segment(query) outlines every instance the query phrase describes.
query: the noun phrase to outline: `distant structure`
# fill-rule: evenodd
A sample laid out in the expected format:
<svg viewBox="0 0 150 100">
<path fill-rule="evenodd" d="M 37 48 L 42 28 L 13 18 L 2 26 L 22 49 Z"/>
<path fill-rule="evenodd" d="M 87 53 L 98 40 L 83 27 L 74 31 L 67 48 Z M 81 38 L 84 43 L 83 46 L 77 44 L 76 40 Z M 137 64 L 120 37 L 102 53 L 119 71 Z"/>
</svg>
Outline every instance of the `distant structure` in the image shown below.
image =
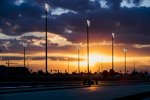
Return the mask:
<svg viewBox="0 0 150 100">
<path fill-rule="evenodd" d="M 112 33 L 112 70 L 114 70 L 114 43 L 115 33 Z"/>
<path fill-rule="evenodd" d="M 89 76 L 89 32 L 90 22 L 91 21 L 87 20 L 87 68 L 88 72 L 87 72 Z"/>
<path fill-rule="evenodd" d="M 70 67 L 70 62 L 69 64 L 70 61 L 68 56 L 68 73 L 69 75 Z"/>
<path fill-rule="evenodd" d="M 27 43 L 23 43 L 24 51 L 24 67 L 26 67 L 26 51 Z"/>
<path fill-rule="evenodd" d="M 78 52 L 78 75 L 80 72 L 80 46 L 78 44 L 77 48 Z"/>
<path fill-rule="evenodd" d="M 2 60 L 2 57 L 0 57 L 0 60 Z M 1 53 L 3 51 L 1 50 L 0 50 Z"/>
<path fill-rule="evenodd" d="M 6 62 L 7 66 L 8 68 L 10 64 L 9 60 Z"/>
<path fill-rule="evenodd" d="M 11 63 L 10 60 L 7 60 L 6 65 L 7 63 L 7 67 L 10 67 L 11 64 L 18 64 L 16 63 Z"/>
<path fill-rule="evenodd" d="M 128 50 L 129 49 L 125 48 L 122 50 L 124 51 L 125 59 L 125 77 L 126 75 L 126 71 L 127 73 L 126 68 L 126 54 Z"/>
<path fill-rule="evenodd" d="M 45 43 L 45 58 L 46 62 L 45 63 L 45 68 L 46 66 L 45 70 L 46 76 L 48 73 L 48 68 L 47 70 L 48 62 L 47 64 L 48 56 L 48 52 L 47 48 L 48 50 L 47 45 L 48 38 L 46 37 L 48 37 L 47 34 L 47 19 L 48 13 L 50 8 L 48 4 L 46 2 L 45 6 L 46 14 L 45 12 L 46 16 L 46 24 L 45 22 L 46 27 L 45 28 L 46 31 L 45 40 L 46 38 Z"/>
<path fill-rule="evenodd" d="M 6 67 L 2 65 L 0 67 L 0 77 L 5 76 L 11 77 L 14 76 L 20 76 L 20 75 L 24 76 L 25 75 L 29 75 L 30 73 L 29 69 L 25 67 Z"/>
<path fill-rule="evenodd" d="M 135 59 L 134 62 L 134 72 L 136 70 L 135 65 Z"/>
</svg>

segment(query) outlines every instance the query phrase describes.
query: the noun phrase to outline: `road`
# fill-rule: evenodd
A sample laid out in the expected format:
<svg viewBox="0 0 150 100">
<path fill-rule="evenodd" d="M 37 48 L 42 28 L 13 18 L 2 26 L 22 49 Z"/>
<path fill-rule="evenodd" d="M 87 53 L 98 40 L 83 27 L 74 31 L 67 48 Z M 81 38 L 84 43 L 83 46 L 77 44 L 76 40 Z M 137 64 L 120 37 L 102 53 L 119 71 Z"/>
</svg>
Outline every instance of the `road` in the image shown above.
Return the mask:
<svg viewBox="0 0 150 100">
<path fill-rule="evenodd" d="M 128 96 L 142 93 L 146 92 L 150 93 L 150 84 L 148 83 L 144 83 L 132 84 L 128 83 L 124 84 L 119 84 L 114 82 L 112 83 L 111 83 L 104 85 L 106 83 L 100 83 L 100 85 L 96 86 L 94 85 L 90 87 L 86 87 L 80 86 L 76 88 L 59 89 L 51 90 L 51 87 L 48 89 L 40 91 L 20 92 L 15 92 L 0 94 L 0 100 L 35 100 L 109 100 L 118 98 Z M 148 97 L 144 97 L 143 100 L 149 100 L 150 98 L 150 94 Z"/>
</svg>

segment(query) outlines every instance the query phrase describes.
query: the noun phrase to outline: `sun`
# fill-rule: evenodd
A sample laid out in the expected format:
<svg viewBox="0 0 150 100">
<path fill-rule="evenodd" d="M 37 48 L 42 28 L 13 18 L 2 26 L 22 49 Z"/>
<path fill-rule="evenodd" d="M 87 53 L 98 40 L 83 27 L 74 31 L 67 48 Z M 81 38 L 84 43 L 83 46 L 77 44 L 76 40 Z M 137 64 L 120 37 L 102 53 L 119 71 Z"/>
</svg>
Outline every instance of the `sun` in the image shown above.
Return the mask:
<svg viewBox="0 0 150 100">
<path fill-rule="evenodd" d="M 92 64 L 93 65 L 99 62 L 111 62 L 112 61 L 111 56 L 101 55 L 103 54 L 99 55 L 101 54 L 92 54 L 89 56 L 90 64 Z"/>
<path fill-rule="evenodd" d="M 103 55 L 104 54 L 99 54 L 93 53 L 95 54 L 90 54 L 89 57 L 89 63 L 92 67 L 93 66 L 97 63 L 104 62 L 111 62 L 112 61 L 111 56 Z M 82 60 L 81 65 L 86 66 L 87 64 L 87 60 L 84 61 L 83 62 Z M 87 59 L 87 56 L 84 56 L 85 59 Z"/>
<path fill-rule="evenodd" d="M 93 54 L 89 56 L 90 64 L 94 64 L 101 61 L 102 59 L 103 58 L 99 55 Z"/>
</svg>

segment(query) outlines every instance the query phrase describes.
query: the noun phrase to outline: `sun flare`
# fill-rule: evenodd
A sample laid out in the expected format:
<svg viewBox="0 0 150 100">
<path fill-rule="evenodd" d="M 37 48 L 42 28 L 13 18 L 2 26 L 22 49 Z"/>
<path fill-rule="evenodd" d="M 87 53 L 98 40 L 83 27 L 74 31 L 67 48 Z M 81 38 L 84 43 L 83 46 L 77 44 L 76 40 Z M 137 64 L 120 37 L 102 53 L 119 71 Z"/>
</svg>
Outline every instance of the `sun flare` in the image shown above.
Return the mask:
<svg viewBox="0 0 150 100">
<path fill-rule="evenodd" d="M 111 57 L 109 56 L 102 55 L 96 54 L 92 54 L 89 56 L 90 64 L 93 65 L 99 62 L 111 62 Z"/>
<path fill-rule="evenodd" d="M 96 62 L 100 62 L 102 59 L 103 58 L 99 55 L 93 54 L 94 55 L 90 55 L 89 58 L 91 64 L 95 64 Z"/>
</svg>

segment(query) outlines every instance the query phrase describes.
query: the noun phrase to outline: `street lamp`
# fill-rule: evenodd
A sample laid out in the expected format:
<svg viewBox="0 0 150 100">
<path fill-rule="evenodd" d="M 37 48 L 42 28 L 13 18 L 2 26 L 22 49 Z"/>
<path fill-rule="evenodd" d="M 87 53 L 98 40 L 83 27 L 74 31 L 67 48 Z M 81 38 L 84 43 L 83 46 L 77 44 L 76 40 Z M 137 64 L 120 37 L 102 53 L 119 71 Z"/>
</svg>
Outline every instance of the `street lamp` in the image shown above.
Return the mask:
<svg viewBox="0 0 150 100">
<path fill-rule="evenodd" d="M 128 50 L 129 49 L 125 48 L 123 49 L 125 56 L 125 77 L 126 75 L 126 54 Z"/>
<path fill-rule="evenodd" d="M 26 67 L 26 51 L 27 43 L 23 43 L 24 51 L 24 67 Z"/>
<path fill-rule="evenodd" d="M 90 22 L 91 21 L 87 20 L 87 66 L 88 72 L 87 72 L 89 76 L 89 32 Z"/>
<path fill-rule="evenodd" d="M 112 33 L 112 70 L 114 70 L 114 43 L 115 33 Z"/>
<path fill-rule="evenodd" d="M 69 73 L 70 68 L 69 67 L 70 67 L 69 60 L 69 56 L 68 58 L 68 75 Z"/>
<path fill-rule="evenodd" d="M 45 8 L 46 14 L 45 12 L 46 16 L 46 20 L 45 27 L 46 32 L 45 39 L 45 58 L 46 62 L 45 63 L 45 68 L 46 66 L 45 70 L 46 76 L 48 73 L 47 65 L 49 64 L 47 62 L 48 58 L 47 60 L 48 56 L 48 52 L 47 48 L 48 50 L 47 45 L 47 39 L 48 41 L 47 36 L 47 18 L 50 7 L 46 2 L 45 4 Z"/>
<path fill-rule="evenodd" d="M 134 72 L 136 70 L 135 65 L 135 59 L 134 62 Z"/>
<path fill-rule="evenodd" d="M 78 44 L 77 48 L 78 52 L 78 74 L 80 74 L 80 46 Z"/>
<path fill-rule="evenodd" d="M 103 72 L 103 59 L 101 59 L 101 72 Z"/>
</svg>

